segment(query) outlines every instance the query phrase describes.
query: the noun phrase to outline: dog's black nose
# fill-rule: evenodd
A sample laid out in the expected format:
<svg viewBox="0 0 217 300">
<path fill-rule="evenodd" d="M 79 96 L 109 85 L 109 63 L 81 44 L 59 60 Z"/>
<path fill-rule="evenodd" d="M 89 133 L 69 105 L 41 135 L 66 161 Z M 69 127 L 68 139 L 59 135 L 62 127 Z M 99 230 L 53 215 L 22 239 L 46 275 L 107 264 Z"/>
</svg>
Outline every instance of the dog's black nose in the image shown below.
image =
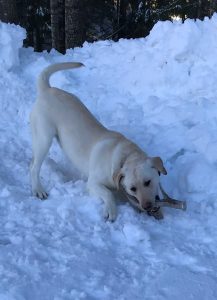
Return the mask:
<svg viewBox="0 0 217 300">
<path fill-rule="evenodd" d="M 146 202 L 143 206 L 144 209 L 148 210 L 152 208 L 152 203 L 150 202 Z"/>
<path fill-rule="evenodd" d="M 155 199 L 156 201 L 160 201 L 160 197 L 157 195 L 156 194 Z"/>
</svg>

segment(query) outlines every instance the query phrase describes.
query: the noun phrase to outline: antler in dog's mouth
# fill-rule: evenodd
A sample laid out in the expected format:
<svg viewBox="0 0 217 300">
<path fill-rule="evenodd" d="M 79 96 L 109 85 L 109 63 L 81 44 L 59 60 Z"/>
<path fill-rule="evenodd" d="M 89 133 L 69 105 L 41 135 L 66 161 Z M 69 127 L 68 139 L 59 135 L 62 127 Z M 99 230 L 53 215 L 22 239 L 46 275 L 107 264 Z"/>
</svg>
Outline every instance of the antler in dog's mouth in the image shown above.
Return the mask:
<svg viewBox="0 0 217 300">
<path fill-rule="evenodd" d="M 139 203 L 137 199 L 134 197 L 128 194 L 127 193 L 127 197 L 130 203 L 137 209 L 141 212 L 146 212 L 149 216 L 153 216 L 154 218 L 158 220 L 163 219 L 163 215 L 160 209 L 160 206 L 158 205 L 155 206 L 147 209 L 142 208 Z"/>
<path fill-rule="evenodd" d="M 137 209 L 142 212 L 146 212 L 149 214 L 147 215 L 153 216 L 157 219 L 162 219 L 163 217 L 163 215 L 160 210 L 161 207 L 169 207 L 177 209 L 186 210 L 187 206 L 186 201 L 182 201 L 174 199 L 168 196 L 164 190 L 163 189 L 161 185 L 160 184 L 161 193 L 162 191 L 163 198 L 161 201 L 159 197 L 159 200 L 155 200 L 155 204 L 154 206 L 150 208 L 145 210 L 146 209 L 142 208 L 137 199 L 137 198 L 131 195 L 129 195 L 124 189 L 124 192 L 126 195 L 130 203 Z"/>
</svg>

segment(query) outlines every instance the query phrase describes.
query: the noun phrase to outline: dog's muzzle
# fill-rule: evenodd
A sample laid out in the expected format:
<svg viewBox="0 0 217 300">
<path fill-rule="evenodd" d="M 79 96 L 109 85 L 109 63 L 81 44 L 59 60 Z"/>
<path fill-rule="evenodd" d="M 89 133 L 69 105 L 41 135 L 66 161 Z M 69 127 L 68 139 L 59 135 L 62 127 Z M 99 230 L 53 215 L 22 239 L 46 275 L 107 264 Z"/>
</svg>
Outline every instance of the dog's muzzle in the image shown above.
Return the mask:
<svg viewBox="0 0 217 300">
<path fill-rule="evenodd" d="M 136 197 L 131 195 L 127 193 L 125 189 L 123 187 L 123 191 L 127 197 L 129 201 L 133 206 L 141 211 L 147 211 L 151 209 L 152 209 L 153 205 L 152 207 L 151 201 L 150 203 L 148 203 L 147 207 L 142 207 L 139 202 L 137 198 Z"/>
</svg>

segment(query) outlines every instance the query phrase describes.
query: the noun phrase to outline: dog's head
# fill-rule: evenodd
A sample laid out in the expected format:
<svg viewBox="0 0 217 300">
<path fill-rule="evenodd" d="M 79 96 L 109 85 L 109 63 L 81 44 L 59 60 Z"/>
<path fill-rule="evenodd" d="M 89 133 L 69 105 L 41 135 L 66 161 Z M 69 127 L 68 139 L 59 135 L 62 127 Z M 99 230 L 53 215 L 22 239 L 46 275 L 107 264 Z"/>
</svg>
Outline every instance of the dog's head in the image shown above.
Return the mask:
<svg viewBox="0 0 217 300">
<path fill-rule="evenodd" d="M 135 200 L 142 209 L 149 209 L 154 205 L 156 200 L 159 200 L 159 178 L 160 172 L 166 176 L 167 172 L 160 157 L 146 158 L 137 157 L 135 156 L 125 162 L 119 171 L 114 175 L 114 181 L 118 190 L 121 185 L 127 194 Z"/>
</svg>

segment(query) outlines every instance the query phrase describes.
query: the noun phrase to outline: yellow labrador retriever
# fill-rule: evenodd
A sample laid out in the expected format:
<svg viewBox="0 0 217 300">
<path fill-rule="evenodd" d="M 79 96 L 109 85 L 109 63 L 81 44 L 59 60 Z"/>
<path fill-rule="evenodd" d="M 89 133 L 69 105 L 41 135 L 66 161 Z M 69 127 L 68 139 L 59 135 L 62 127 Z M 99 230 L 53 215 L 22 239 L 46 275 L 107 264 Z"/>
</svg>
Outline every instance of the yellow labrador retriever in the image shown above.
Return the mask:
<svg viewBox="0 0 217 300">
<path fill-rule="evenodd" d="M 31 124 L 33 148 L 33 159 L 31 165 L 31 182 L 33 195 L 43 199 L 47 198 L 47 194 L 44 190 L 40 182 L 39 175 L 42 163 L 51 145 L 53 138 L 56 137 L 63 150 L 76 167 L 88 177 L 88 187 L 91 194 L 101 198 L 104 202 L 104 216 L 112 222 L 116 219 L 117 211 L 113 191 L 121 186 L 127 194 L 134 198 L 143 209 L 149 209 L 154 205 L 159 193 L 159 173 L 167 174 L 160 157 L 149 157 L 135 144 L 119 133 L 114 131 L 109 130 L 96 120 L 95 118 L 76 96 L 57 88 L 50 86 L 49 81 L 50 76 L 56 71 L 77 68 L 83 66 L 81 63 L 70 63 L 55 64 L 48 67 L 41 73 L 38 79 L 38 95 L 31 114 Z"/>
</svg>

